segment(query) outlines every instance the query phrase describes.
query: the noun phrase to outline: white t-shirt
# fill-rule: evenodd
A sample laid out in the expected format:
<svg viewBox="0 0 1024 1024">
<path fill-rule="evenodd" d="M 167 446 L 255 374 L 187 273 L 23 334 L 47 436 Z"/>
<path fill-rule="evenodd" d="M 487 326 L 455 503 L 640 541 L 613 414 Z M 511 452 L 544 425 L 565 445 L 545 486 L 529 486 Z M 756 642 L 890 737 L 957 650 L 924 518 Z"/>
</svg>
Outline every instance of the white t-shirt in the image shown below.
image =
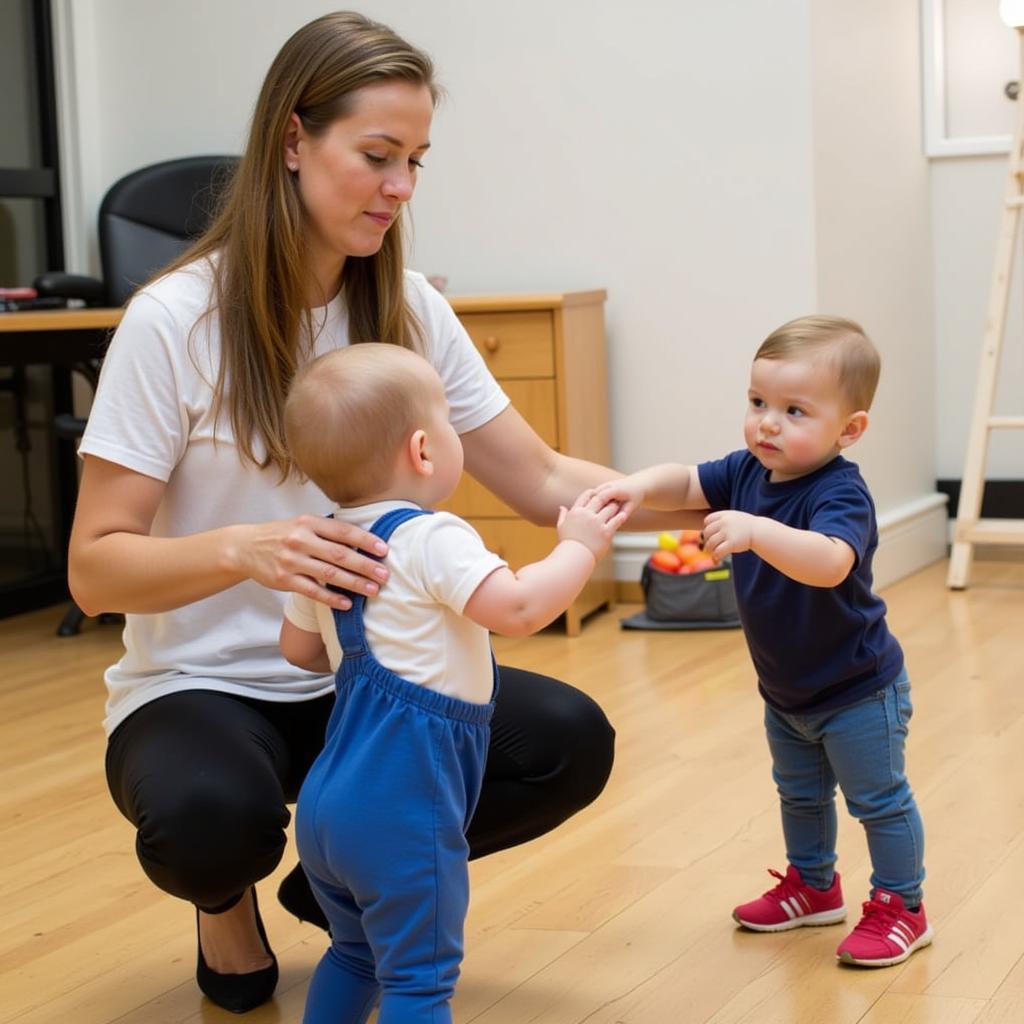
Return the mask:
<svg viewBox="0 0 1024 1024">
<path fill-rule="evenodd" d="M 391 535 L 387 560 L 390 577 L 377 596 L 365 601 L 364 622 L 367 643 L 376 660 L 406 680 L 464 701 L 483 704 L 491 700 L 493 685 L 489 631 L 462 615 L 465 604 L 484 579 L 507 562 L 486 548 L 474 527 L 449 512 L 437 512 L 416 517 L 398 526 Z M 293 592 L 288 595 L 285 614 L 299 629 L 321 633 L 333 671 L 343 660 L 332 611 L 326 605 Z M 405 501 L 388 501 L 335 510 L 334 516 L 368 530 L 379 517 L 392 509 L 417 506 Z"/>
<path fill-rule="evenodd" d="M 223 412 L 214 429 L 212 393 L 221 347 L 217 312 L 198 322 L 209 305 L 212 284 L 209 265 L 203 260 L 156 281 L 133 298 L 110 345 L 80 450 L 167 483 L 152 529 L 153 536 L 183 536 L 235 523 L 253 523 L 324 511 L 332 504 L 313 483 L 280 482 L 276 469 L 262 470 L 238 457 L 228 416 Z M 279 701 L 311 699 L 330 692 L 334 681 L 293 667 L 281 656 L 277 641 L 286 595 L 248 580 L 218 594 L 166 613 L 126 616 L 124 657 L 104 674 L 109 695 L 104 726 L 108 733 L 142 704 L 173 692 L 202 688 Z M 445 299 L 419 274 L 406 272 L 406 294 L 425 331 L 427 356 L 443 380 L 455 429 L 461 434 L 487 423 L 509 404 Z M 348 313 L 340 296 L 312 313 L 317 326 L 314 355 L 348 344 Z"/>
</svg>

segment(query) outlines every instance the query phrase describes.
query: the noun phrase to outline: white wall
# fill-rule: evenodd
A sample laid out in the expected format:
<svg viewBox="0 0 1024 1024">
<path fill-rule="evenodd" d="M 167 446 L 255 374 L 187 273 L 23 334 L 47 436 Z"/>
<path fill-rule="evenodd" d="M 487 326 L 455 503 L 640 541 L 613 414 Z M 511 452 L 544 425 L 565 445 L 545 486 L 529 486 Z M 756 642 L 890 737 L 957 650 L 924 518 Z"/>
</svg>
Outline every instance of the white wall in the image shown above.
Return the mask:
<svg viewBox="0 0 1024 1024">
<path fill-rule="evenodd" d="M 868 432 L 850 455 L 861 463 L 880 507 L 891 509 L 934 488 L 935 440 L 928 423 L 934 403 L 931 276 L 928 258 L 930 239 L 927 162 L 922 155 L 920 130 L 919 22 L 915 5 L 884 0 L 817 0 L 811 7 L 818 303 L 820 309 L 851 316 L 863 324 L 882 354 L 883 369 Z"/>
<path fill-rule="evenodd" d="M 935 17 L 941 43 L 936 87 L 929 92 L 944 150 L 990 152 L 932 159 L 929 172 L 932 236 L 932 275 L 934 280 L 937 478 L 961 478 L 986 318 L 1009 162 L 1007 155 L 1017 107 L 1003 95 L 1006 81 L 1020 77 L 1020 46 L 1016 34 L 999 20 L 996 2 L 980 4 L 975 0 L 923 0 L 925 14 Z M 1024 326 L 1022 322 L 1022 274 L 1019 238 L 1012 284 L 995 412 L 1014 415 L 1024 412 L 1024 395 L 1019 384 L 1024 376 Z M 1019 431 L 993 431 L 986 474 L 989 479 L 1024 479 L 1024 448 Z"/>
<path fill-rule="evenodd" d="M 614 459 L 626 469 L 669 457 L 692 459 L 736 446 L 749 352 L 773 325 L 813 306 L 815 277 L 807 6 L 803 0 L 767 3 L 642 2 L 628 6 L 584 0 L 524 0 L 514 5 L 445 0 L 416 4 L 394 0 L 362 1 L 353 6 L 392 25 L 433 55 L 449 97 L 437 114 L 431 154 L 413 205 L 416 234 L 413 266 L 448 276 L 452 293 L 607 286 Z M 296 0 L 290 4 L 192 0 L 90 0 L 92 19 L 79 24 L 82 48 L 96 68 L 94 95 L 79 93 L 85 207 L 90 225 L 103 192 L 120 175 L 150 161 L 193 153 L 239 150 L 258 86 L 273 54 L 291 31 L 335 4 Z"/>
<path fill-rule="evenodd" d="M 934 493 L 935 444 L 932 423 L 935 390 L 927 161 L 922 157 L 919 13 L 916 4 L 886 0 L 815 0 L 811 7 L 811 61 L 813 72 L 813 124 L 819 309 L 851 315 L 865 326 L 882 354 L 882 374 L 867 434 L 850 453 L 860 464 L 880 510 L 880 544 L 874 567 L 876 584 L 884 585 L 946 554 L 947 516 L 944 499 Z"/>
<path fill-rule="evenodd" d="M 857 450 L 884 514 L 930 493 L 935 479 L 930 389 L 921 394 L 919 381 L 932 379 L 925 160 L 921 155 L 916 4 L 833 0 L 639 0 L 627 5 L 596 0 L 520 0 L 515 5 L 462 0 L 354 0 L 353 6 L 390 24 L 433 55 L 449 96 L 436 117 L 431 154 L 413 205 L 416 233 L 413 266 L 449 277 L 451 293 L 606 287 L 611 372 L 611 420 L 614 460 L 623 470 L 666 459 L 699 460 L 738 446 L 749 358 L 760 339 L 785 319 L 818 309 L 862 318 L 884 350 L 885 375 L 872 434 Z M 286 4 L 248 0 L 58 0 L 68 27 L 68 61 L 77 70 L 78 202 L 90 226 L 103 192 L 120 175 L 150 161 L 195 153 L 239 150 L 258 85 L 273 54 L 291 31 L 336 4 L 299 0 Z M 91 226 L 72 253 L 71 265 L 94 261 Z"/>
</svg>

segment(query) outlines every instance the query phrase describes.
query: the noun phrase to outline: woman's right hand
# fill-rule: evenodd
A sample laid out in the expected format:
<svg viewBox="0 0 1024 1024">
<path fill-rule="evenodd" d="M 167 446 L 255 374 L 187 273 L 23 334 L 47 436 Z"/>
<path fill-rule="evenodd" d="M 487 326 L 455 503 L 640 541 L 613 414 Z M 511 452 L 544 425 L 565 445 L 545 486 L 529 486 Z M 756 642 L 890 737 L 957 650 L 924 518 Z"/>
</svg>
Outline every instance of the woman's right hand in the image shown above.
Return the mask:
<svg viewBox="0 0 1024 1024">
<path fill-rule="evenodd" d="M 239 574 L 272 589 L 296 592 L 335 608 L 346 610 L 352 604 L 348 598 L 329 589 L 327 584 L 373 596 L 389 576 L 386 567 L 363 551 L 384 557 L 388 545 L 371 533 L 341 520 L 308 514 L 291 519 L 234 527 L 227 553 L 228 562 Z"/>
</svg>

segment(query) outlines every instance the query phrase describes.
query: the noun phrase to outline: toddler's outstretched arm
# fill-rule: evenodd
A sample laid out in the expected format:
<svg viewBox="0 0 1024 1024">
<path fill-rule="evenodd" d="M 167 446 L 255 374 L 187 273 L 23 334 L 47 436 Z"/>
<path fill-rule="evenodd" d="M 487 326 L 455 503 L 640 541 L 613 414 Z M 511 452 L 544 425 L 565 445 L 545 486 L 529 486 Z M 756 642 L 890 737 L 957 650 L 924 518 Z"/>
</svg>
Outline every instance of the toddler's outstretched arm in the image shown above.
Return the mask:
<svg viewBox="0 0 1024 1024">
<path fill-rule="evenodd" d="M 595 489 L 601 500 L 618 502 L 628 517 L 641 507 L 663 511 L 707 509 L 708 503 L 701 487 L 696 466 L 669 463 L 652 466 L 621 478 L 605 482 Z"/>
<path fill-rule="evenodd" d="M 516 572 L 504 567 L 490 574 L 478 587 L 465 605 L 464 614 L 474 622 L 494 632 L 508 636 L 526 636 L 542 628 L 568 607 L 585 585 L 600 558 L 607 552 L 616 531 L 626 520 L 626 512 L 591 489 L 582 493 L 570 509 L 561 508 L 558 523 L 559 543 L 545 559 L 522 567 Z"/>
</svg>

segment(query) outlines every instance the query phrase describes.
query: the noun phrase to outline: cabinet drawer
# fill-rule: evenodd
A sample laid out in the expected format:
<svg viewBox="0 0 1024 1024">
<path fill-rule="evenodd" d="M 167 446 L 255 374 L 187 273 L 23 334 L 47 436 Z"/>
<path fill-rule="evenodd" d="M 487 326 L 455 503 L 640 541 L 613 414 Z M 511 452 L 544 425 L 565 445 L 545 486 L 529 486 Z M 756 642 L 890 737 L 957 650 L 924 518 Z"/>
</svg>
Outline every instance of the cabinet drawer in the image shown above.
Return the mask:
<svg viewBox="0 0 1024 1024">
<path fill-rule="evenodd" d="M 532 379 L 502 380 L 501 385 L 515 408 L 537 433 L 551 448 L 559 449 L 558 415 L 555 379 L 547 379 Z"/>
<path fill-rule="evenodd" d="M 465 518 L 481 516 L 488 517 L 512 517 L 517 514 L 507 505 L 479 483 L 467 473 L 463 473 L 458 486 L 449 499 L 437 507 Z"/>
<path fill-rule="evenodd" d="M 510 378 L 554 377 L 554 339 L 552 315 L 544 311 L 511 311 L 498 313 L 474 313 L 461 315 L 460 319 L 494 376 L 502 380 Z"/>
<path fill-rule="evenodd" d="M 480 519 L 472 518 L 468 520 L 479 534 L 488 548 L 505 559 L 513 570 L 517 570 L 524 565 L 541 560 L 549 554 L 557 542 L 557 534 L 553 527 L 541 527 L 518 519 L 484 518 Z"/>
<path fill-rule="evenodd" d="M 549 446 L 558 450 L 558 424 L 554 379 L 502 381 L 502 385 L 515 408 Z M 455 492 L 441 507 L 462 517 L 482 516 L 513 517 L 516 513 L 468 474 L 464 474 Z"/>
</svg>

